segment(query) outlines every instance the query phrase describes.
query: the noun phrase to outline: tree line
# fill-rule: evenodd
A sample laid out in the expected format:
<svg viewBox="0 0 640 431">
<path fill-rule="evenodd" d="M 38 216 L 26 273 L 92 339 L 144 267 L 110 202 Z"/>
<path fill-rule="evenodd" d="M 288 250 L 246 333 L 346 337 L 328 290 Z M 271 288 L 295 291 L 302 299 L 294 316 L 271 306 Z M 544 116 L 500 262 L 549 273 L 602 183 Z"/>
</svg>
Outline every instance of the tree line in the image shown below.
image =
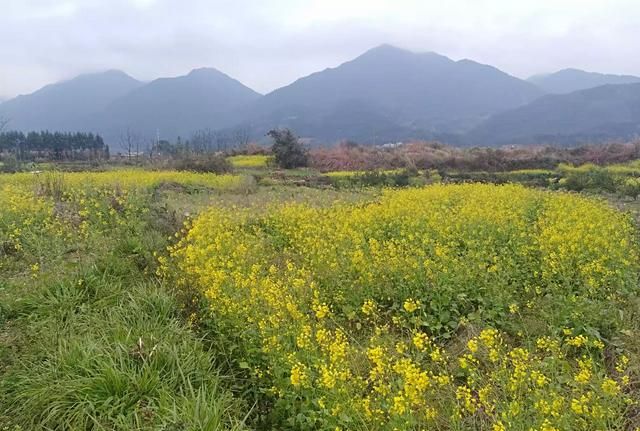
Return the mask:
<svg viewBox="0 0 640 431">
<path fill-rule="evenodd" d="M 109 147 L 104 142 L 101 136 L 96 134 L 79 132 L 73 133 L 41 131 L 25 133 L 17 131 L 0 132 L 0 153 L 11 155 L 20 161 L 43 159 L 52 160 L 86 160 L 109 159 Z"/>
</svg>

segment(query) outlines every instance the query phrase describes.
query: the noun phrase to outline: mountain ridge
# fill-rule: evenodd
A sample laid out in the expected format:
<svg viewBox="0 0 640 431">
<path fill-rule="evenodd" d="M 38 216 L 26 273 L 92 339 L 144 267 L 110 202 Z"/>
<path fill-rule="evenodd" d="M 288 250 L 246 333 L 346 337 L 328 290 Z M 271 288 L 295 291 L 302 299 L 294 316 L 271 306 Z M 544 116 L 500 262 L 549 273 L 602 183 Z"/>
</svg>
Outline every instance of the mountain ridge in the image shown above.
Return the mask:
<svg viewBox="0 0 640 431">
<path fill-rule="evenodd" d="M 436 52 L 414 52 L 383 43 L 346 62 L 299 78 L 289 84 L 262 95 L 230 76 L 213 67 L 196 68 L 183 75 L 142 82 L 116 69 L 88 74 L 45 86 L 35 91 L 0 103 L 0 117 L 11 120 L 9 127 L 20 130 L 90 131 L 101 134 L 108 143 L 117 144 L 123 131 L 131 129 L 146 137 L 159 135 L 164 139 L 187 138 L 196 131 L 206 129 L 229 135 L 240 129 L 254 139 L 260 140 L 271 128 L 288 127 L 317 143 L 329 143 L 346 139 L 375 144 L 410 139 L 440 140 L 454 144 L 486 143 L 496 145 L 502 142 L 528 143 L 544 138 L 566 140 L 579 139 L 571 134 L 602 139 L 617 135 L 628 136 L 635 132 L 635 90 L 625 95 L 626 87 L 613 91 L 605 89 L 603 103 L 610 111 L 599 111 L 590 96 L 572 95 L 585 90 L 556 94 L 569 84 L 580 87 L 611 81 L 640 82 L 640 78 L 627 75 L 608 75 L 570 69 L 522 80 L 495 67 L 468 59 L 453 60 Z M 578 121 L 573 128 L 563 109 L 589 119 L 595 125 L 593 131 Z M 565 120 L 564 128 L 551 121 L 547 111 Z M 610 124 L 599 120 L 611 118 Z"/>
<path fill-rule="evenodd" d="M 594 72 L 590 72 L 574 68 L 567 68 L 556 72 L 547 74 L 535 75 L 526 80 L 536 85 L 549 94 L 567 94 L 576 91 L 589 89 L 604 85 L 616 84 L 627 84 L 640 82 L 640 77 L 629 75 L 606 74 Z"/>
<path fill-rule="evenodd" d="M 573 145 L 619 139 L 632 139 L 640 133 L 640 83 L 627 84 L 606 85 L 565 94 L 547 95 L 527 105 L 495 115 L 468 133 L 467 138 L 469 144 L 498 146 L 505 145 L 542 143 Z"/>
<path fill-rule="evenodd" d="M 0 117 L 7 118 L 10 122 L 10 127 L 18 129 L 37 130 L 43 130 L 47 129 L 65 131 L 73 131 L 80 130 L 91 114 L 105 108 L 112 101 L 144 84 L 119 70 L 108 70 L 106 71 L 80 75 L 74 78 L 45 86 L 28 95 L 21 95 L 2 103 L 0 107 Z"/>
<path fill-rule="evenodd" d="M 366 135 L 336 136 L 325 129 L 333 124 L 327 120 L 335 115 L 335 110 L 344 111 L 343 105 L 362 104 L 376 110 L 375 117 L 382 118 L 390 124 L 396 139 L 411 135 L 425 138 L 466 128 L 492 113 L 519 105 L 540 96 L 542 92 L 532 85 L 490 66 L 467 60 L 454 61 L 445 56 L 431 52 L 415 53 L 388 45 L 381 45 L 367 51 L 359 56 L 336 67 L 313 73 L 264 95 L 247 115 L 253 125 L 261 132 L 270 127 L 277 126 L 292 127 L 304 135 L 314 135 L 326 139 L 370 139 L 377 133 L 373 131 Z M 490 89 L 497 90 L 488 98 Z M 386 139 L 395 139 L 391 134 Z M 370 122 L 375 127 L 376 121 Z"/>
<path fill-rule="evenodd" d="M 260 97 L 261 95 L 238 81 L 214 68 L 196 68 L 185 75 L 167 78 L 158 78 L 120 98 L 115 100 L 94 119 L 97 128 L 101 126 L 106 130 L 105 135 L 111 139 L 120 131 L 129 128 L 137 129 L 140 133 L 155 136 L 157 130 L 166 138 L 174 139 L 178 136 L 184 136 L 197 130 L 206 128 L 215 129 L 227 126 L 234 121 L 231 117 L 235 109 Z"/>
</svg>

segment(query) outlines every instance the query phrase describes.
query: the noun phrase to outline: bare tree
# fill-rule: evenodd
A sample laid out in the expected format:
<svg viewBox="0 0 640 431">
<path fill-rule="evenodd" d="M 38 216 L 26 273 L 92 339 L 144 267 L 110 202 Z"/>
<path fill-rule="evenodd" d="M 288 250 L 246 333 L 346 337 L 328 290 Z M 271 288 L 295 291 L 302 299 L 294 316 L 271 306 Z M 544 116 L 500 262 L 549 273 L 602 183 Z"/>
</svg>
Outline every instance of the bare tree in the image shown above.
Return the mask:
<svg viewBox="0 0 640 431">
<path fill-rule="evenodd" d="M 135 140 L 136 150 L 136 164 L 138 164 L 138 159 L 140 152 L 140 140 L 138 136 Z"/>
<path fill-rule="evenodd" d="M 250 138 L 250 132 L 248 126 L 240 126 L 235 128 L 233 132 L 233 146 L 239 149 L 243 149 L 249 144 Z"/>
<path fill-rule="evenodd" d="M 240 132 L 237 136 L 233 136 L 222 130 L 203 129 L 195 132 L 191 135 L 190 141 L 193 151 L 203 153 L 218 151 L 225 151 L 228 149 L 229 145 L 234 143 L 234 139 L 244 139 L 248 140 L 248 134 L 245 139 Z"/>
<path fill-rule="evenodd" d="M 144 148 L 145 153 L 149 155 L 149 160 L 153 160 L 154 153 L 156 149 L 157 141 L 157 137 L 151 136 L 147 136 L 144 140 L 145 143 Z"/>
<path fill-rule="evenodd" d="M 207 152 L 212 151 L 216 136 L 216 132 L 212 131 L 212 129 L 205 129 L 199 130 L 193 133 L 190 139 L 191 144 L 194 151 L 203 153 Z"/>
<path fill-rule="evenodd" d="M 136 161 L 139 153 L 140 138 L 138 134 L 129 127 L 127 127 L 125 131 L 121 132 L 120 137 L 120 143 L 122 148 L 126 148 L 128 156 L 128 160 L 131 161 L 132 157 L 132 152 L 135 147 L 136 153 Z"/>
<path fill-rule="evenodd" d="M 122 148 L 126 148 L 128 156 L 129 162 L 131 159 L 131 154 L 133 142 L 131 129 L 127 128 L 125 131 L 120 133 L 120 143 Z"/>
<path fill-rule="evenodd" d="M 216 131 L 215 134 L 216 150 L 219 151 L 226 151 L 228 146 L 229 138 L 225 132 L 223 131 Z"/>
</svg>

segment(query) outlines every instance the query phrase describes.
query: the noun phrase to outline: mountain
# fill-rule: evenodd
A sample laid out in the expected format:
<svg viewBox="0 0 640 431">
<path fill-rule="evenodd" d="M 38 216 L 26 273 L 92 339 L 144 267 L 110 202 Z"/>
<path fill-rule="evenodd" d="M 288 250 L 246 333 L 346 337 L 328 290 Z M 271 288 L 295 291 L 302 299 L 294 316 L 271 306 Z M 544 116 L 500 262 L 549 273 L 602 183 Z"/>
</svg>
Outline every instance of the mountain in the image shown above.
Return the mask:
<svg viewBox="0 0 640 431">
<path fill-rule="evenodd" d="M 525 106 L 497 114 L 474 129 L 467 134 L 468 143 L 475 145 L 496 145 L 541 143 L 571 145 L 593 142 L 601 142 L 609 140 L 634 138 L 640 134 L 640 84 L 626 84 L 622 85 L 607 85 L 563 95 L 551 95 L 545 96 Z"/>
<path fill-rule="evenodd" d="M 435 53 L 416 53 L 383 44 L 339 66 L 314 73 L 263 96 L 214 68 L 195 69 L 186 75 L 143 83 L 118 70 L 90 74 L 47 86 L 31 94 L 4 101 L 0 106 L 0 118 L 10 118 L 9 128 L 27 131 L 31 130 L 90 131 L 100 133 L 107 143 L 118 146 L 121 134 L 129 129 L 145 139 L 155 138 L 157 131 L 163 139 L 189 138 L 198 129 L 216 130 L 215 139 L 245 134 L 261 139 L 270 128 L 290 127 L 298 134 L 322 144 L 348 139 L 372 144 L 411 139 L 437 139 L 452 144 L 495 145 L 541 142 L 572 143 L 593 140 L 621 139 L 636 136 L 640 120 L 640 78 L 589 73 L 570 69 L 524 82 L 493 67 L 468 60 L 455 61 Z M 606 85 L 565 94 L 544 95 L 544 91 L 569 91 L 570 86 L 592 86 L 604 82 L 635 80 L 638 84 Z"/>
<path fill-rule="evenodd" d="M 315 73 L 268 94 L 256 102 L 244 115 L 256 134 L 262 134 L 274 126 L 289 126 L 302 135 L 326 141 L 347 138 L 369 142 L 412 137 L 430 137 L 467 130 L 494 113 L 526 104 L 544 94 L 536 86 L 507 74 L 495 68 L 468 60 L 454 61 L 444 56 L 433 53 L 415 53 L 387 45 L 383 45 L 366 52 L 360 56 L 335 68 Z"/>
<path fill-rule="evenodd" d="M 20 96 L 4 102 L 0 106 L 0 117 L 10 119 L 9 127 L 18 130 L 43 130 L 70 131 L 87 130 L 88 122 L 92 115 L 102 110 L 115 100 L 143 84 L 123 72 L 115 70 L 105 72 L 82 75 L 70 80 L 46 86 L 32 94 Z"/>
<path fill-rule="evenodd" d="M 90 131 L 102 134 L 107 142 L 117 144 L 121 133 L 129 127 L 139 136 L 155 136 L 158 130 L 164 139 L 175 139 L 179 136 L 187 137 L 196 130 L 205 128 L 216 129 L 226 127 L 240 120 L 236 116 L 237 109 L 260 98 L 259 94 L 212 67 L 192 70 L 188 75 L 171 78 L 161 78 L 145 84 L 134 79 L 120 71 L 110 71 L 94 74 L 82 75 L 70 80 L 47 86 L 29 95 L 20 96 L 0 104 L 0 118 L 8 118 L 10 129 L 23 130 Z"/>
<path fill-rule="evenodd" d="M 640 77 L 625 75 L 619 75 L 595 73 L 576 69 L 566 69 L 550 74 L 533 76 L 527 80 L 536 85 L 547 93 L 554 94 L 567 94 L 572 92 L 596 87 L 604 85 L 612 85 L 636 83 L 640 83 Z"/>
<path fill-rule="evenodd" d="M 144 135 L 156 136 L 158 130 L 164 139 L 175 139 L 179 136 L 188 137 L 195 131 L 203 128 L 216 129 L 223 128 L 237 121 L 236 112 L 239 108 L 256 101 L 261 95 L 225 74 L 213 68 L 195 69 L 186 75 L 173 78 L 160 78 L 140 87 L 113 101 L 93 119 L 97 128 L 103 131 L 106 137 L 112 139 L 129 126 Z"/>
</svg>

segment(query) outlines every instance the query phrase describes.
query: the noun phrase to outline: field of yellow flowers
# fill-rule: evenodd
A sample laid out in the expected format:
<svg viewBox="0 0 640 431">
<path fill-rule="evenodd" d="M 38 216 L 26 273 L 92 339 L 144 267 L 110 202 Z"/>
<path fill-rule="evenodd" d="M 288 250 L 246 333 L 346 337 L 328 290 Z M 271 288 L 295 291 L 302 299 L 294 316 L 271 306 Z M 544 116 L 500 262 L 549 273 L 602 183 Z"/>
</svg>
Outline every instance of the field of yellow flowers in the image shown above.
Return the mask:
<svg viewBox="0 0 640 431">
<path fill-rule="evenodd" d="M 264 155 L 257 154 L 255 155 L 241 155 L 231 156 L 226 159 L 231 163 L 234 168 L 266 168 L 271 161 L 272 161 L 272 157 Z"/>
<path fill-rule="evenodd" d="M 141 197 L 149 193 L 150 189 L 161 184 L 178 184 L 182 186 L 203 187 L 215 190 L 226 191 L 240 189 L 250 186 L 251 178 L 233 175 L 216 175 L 171 171 L 157 172 L 127 169 L 102 172 L 81 172 L 67 173 L 53 172 L 0 175 L 0 246 L 8 256 L 22 251 L 25 246 L 33 252 L 49 249 L 37 246 L 39 241 L 71 241 L 77 237 L 100 233 L 117 225 L 124 225 L 137 219 L 141 213 L 148 211 L 144 203 L 140 201 Z M 39 256 L 40 260 L 46 260 L 46 256 Z"/>
<path fill-rule="evenodd" d="M 367 430 L 608 430 L 631 431 L 640 426 L 638 235 L 634 220 L 600 200 L 570 193 L 535 190 L 515 185 L 436 185 L 398 189 L 345 190 L 256 183 L 252 176 L 118 169 L 102 172 L 0 174 L 0 429 L 218 429 Z M 235 160 L 248 166 L 264 164 L 261 158 Z"/>
<path fill-rule="evenodd" d="M 210 330 L 230 354 L 227 358 L 247 379 L 245 384 L 257 401 L 254 413 L 264 429 L 397 430 L 628 430 L 638 426 L 637 348 L 638 246 L 632 219 L 597 200 L 564 193 L 538 191 L 514 185 L 499 186 L 471 184 L 388 191 L 367 203 L 339 204 L 323 208 L 302 204 L 276 204 L 267 212 L 212 207 L 186 225 L 181 239 L 170 248 L 170 256 L 162 258 L 160 272 L 186 290 L 202 294 L 206 307 L 192 319 Z"/>
</svg>

